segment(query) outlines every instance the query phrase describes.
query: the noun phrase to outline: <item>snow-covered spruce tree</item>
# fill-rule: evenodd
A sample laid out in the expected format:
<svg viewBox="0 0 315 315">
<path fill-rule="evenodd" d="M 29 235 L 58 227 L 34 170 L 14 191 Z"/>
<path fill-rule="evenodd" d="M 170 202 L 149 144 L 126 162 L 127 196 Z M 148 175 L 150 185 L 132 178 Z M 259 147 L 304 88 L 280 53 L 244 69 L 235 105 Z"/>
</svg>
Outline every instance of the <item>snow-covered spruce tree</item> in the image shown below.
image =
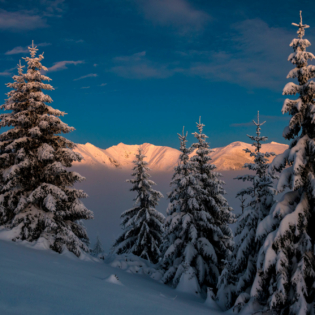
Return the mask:
<svg viewBox="0 0 315 315">
<path fill-rule="evenodd" d="M 190 274 L 194 274 L 201 289 L 205 289 L 209 287 L 216 291 L 217 281 L 223 266 L 223 260 L 227 258 L 233 248 L 232 232 L 228 225 L 234 222 L 234 217 L 229 206 L 227 200 L 222 196 L 226 193 L 222 187 L 224 183 L 220 178 L 221 174 L 214 171 L 216 167 L 210 163 L 210 152 L 209 145 L 206 141 L 207 136 L 203 132 L 204 125 L 200 122 L 196 124 L 199 132 L 193 134 L 199 141 L 191 146 L 196 150 L 196 154 L 191 159 L 188 165 L 193 165 L 193 176 L 191 176 L 192 185 L 184 190 L 185 186 L 180 187 L 183 189 L 182 194 L 188 194 L 183 201 L 182 211 L 188 211 L 180 221 L 183 237 L 176 242 L 184 241 L 189 243 L 184 244 L 184 264 L 191 267 L 186 271 Z M 182 273 L 184 282 L 185 276 L 185 266 L 178 268 L 174 277 L 175 283 Z M 175 214 L 174 222 L 172 222 L 169 230 L 175 229 L 176 222 L 181 216 Z M 179 261 L 175 261 L 174 264 L 181 263 L 181 257 Z M 171 254 L 172 246 L 166 255 Z M 176 190 L 172 196 L 176 197 Z M 187 180 L 187 176 L 183 181 L 183 183 Z M 176 199 L 174 199 L 175 203 L 176 207 Z"/>
<path fill-rule="evenodd" d="M 118 238 L 113 246 L 113 252 L 119 255 L 127 252 L 148 260 L 154 264 L 158 262 L 161 254 L 160 251 L 160 247 L 162 242 L 164 229 L 164 216 L 154 208 L 158 205 L 159 199 L 164 196 L 159 192 L 151 188 L 155 184 L 150 178 L 148 171 L 151 170 L 147 167 L 148 163 L 144 161 L 145 155 L 142 154 L 142 150 L 140 148 L 139 151 L 134 162 L 134 173 L 131 175 L 135 178 L 128 181 L 134 186 L 129 190 L 137 192 L 134 208 L 124 211 L 121 216 L 122 221 L 121 225 L 125 232 Z"/>
<path fill-rule="evenodd" d="M 257 265 L 257 272 L 251 295 L 257 298 L 268 309 L 273 310 L 280 314 L 300 315 L 309 314 L 314 314 L 315 281 L 315 259 L 314 255 L 315 233 L 315 103 L 315 83 L 309 80 L 315 77 L 315 66 L 307 65 L 308 60 L 315 59 L 314 55 L 305 51 L 310 44 L 309 40 L 303 39 L 304 31 L 308 26 L 302 24 L 302 17 L 300 12 L 301 19 L 298 25 L 298 39 L 293 39 L 290 45 L 294 51 L 289 57 L 289 61 L 297 67 L 289 72 L 288 78 L 297 78 L 299 84 L 288 83 L 283 90 L 284 95 L 300 95 L 296 100 L 286 99 L 282 109 L 282 113 L 289 113 L 292 117 L 288 126 L 284 130 L 283 136 L 287 139 L 293 139 L 288 149 L 282 154 L 276 157 L 270 166 L 272 170 L 282 171 L 277 188 L 280 192 L 286 188 L 290 189 L 273 208 L 269 216 L 260 223 L 257 233 L 258 238 L 267 234 L 266 239 L 260 250 Z"/>
<path fill-rule="evenodd" d="M 205 262 L 201 252 L 204 248 L 202 243 L 207 243 L 207 240 L 199 239 L 194 241 L 194 236 L 197 230 L 197 222 L 200 216 L 197 212 L 199 209 L 198 203 L 195 197 L 201 194 L 201 188 L 197 180 L 194 175 L 194 169 L 195 163 L 191 162 L 188 155 L 193 152 L 193 148 L 186 148 L 187 138 L 188 133 L 184 134 L 184 128 L 182 135 L 178 134 L 180 141 L 180 149 L 181 153 L 179 159 L 179 164 L 175 168 L 171 183 L 172 190 L 168 195 L 170 202 L 167 209 L 167 216 L 165 220 L 165 230 L 164 239 L 162 247 L 162 256 L 161 265 L 165 272 L 162 281 L 176 287 L 181 279 L 183 273 L 187 273 L 191 266 L 195 271 L 200 270 L 205 270 L 209 269 L 208 258 Z M 195 288 L 192 286 L 190 291 L 195 292 Z M 196 257 L 191 259 L 192 252 Z M 198 287 L 198 293 L 201 290 Z M 190 280 L 195 281 L 195 279 Z"/>
<path fill-rule="evenodd" d="M 246 197 L 245 199 L 244 195 L 243 195 L 239 197 L 240 205 L 241 210 L 242 210 L 241 214 L 245 213 L 244 212 L 244 210 L 246 206 L 245 201 L 246 203 Z"/>
<path fill-rule="evenodd" d="M 104 260 L 104 250 L 102 246 L 102 244 L 100 240 L 98 235 L 97 234 L 97 239 L 94 247 L 90 251 L 91 255 L 93 256 Z"/>
<path fill-rule="evenodd" d="M 220 301 L 221 306 L 229 308 L 236 302 L 243 303 L 244 294 L 249 295 L 256 273 L 256 267 L 257 257 L 261 246 L 264 240 L 263 237 L 256 241 L 256 231 L 259 224 L 269 213 L 271 208 L 275 202 L 274 197 L 276 191 L 273 187 L 273 179 L 277 178 L 273 173 L 269 175 L 268 170 L 269 165 L 268 158 L 275 155 L 274 153 L 261 153 L 261 144 L 269 138 L 261 135 L 261 127 L 265 122 L 261 123 L 259 120 L 259 111 L 257 117 L 257 122 L 253 121 L 256 126 L 256 136 L 247 136 L 253 141 L 252 145 L 256 149 L 253 151 L 246 149 L 244 151 L 254 158 L 253 163 L 245 163 L 244 167 L 251 171 L 252 174 L 237 176 L 236 179 L 250 182 L 251 185 L 237 193 L 236 198 L 243 198 L 247 195 L 247 202 L 245 206 L 245 210 L 238 218 L 235 231 L 236 242 L 233 254 L 231 258 L 231 262 L 227 263 L 226 270 L 220 276 L 218 297 Z M 239 302 L 235 300 L 241 295 Z"/>
<path fill-rule="evenodd" d="M 82 190 L 77 190 L 72 187 L 75 182 L 85 179 L 77 173 L 68 171 L 73 161 L 79 161 L 83 158 L 72 150 L 76 145 L 58 134 L 72 132 L 74 129 L 61 121 L 58 116 L 66 114 L 45 104 L 53 102 L 50 96 L 44 94 L 42 90 L 53 90 L 52 86 L 42 82 L 51 80 L 40 72 L 47 69 L 41 63 L 43 55 L 36 57 L 37 47 L 29 47 L 31 57 L 25 58 L 28 66 L 27 72 L 23 74 L 23 67 L 19 65 L 18 75 L 13 77 L 14 82 L 6 85 L 12 89 L 8 94 L 8 99 L 0 108 L 11 112 L 0 115 L 0 127 L 12 127 L 8 131 L 1 133 L 0 139 L 0 225 L 11 230 L 8 234 L 13 235 L 13 241 L 20 240 L 35 241 L 43 237 L 50 248 L 60 253 L 66 248 L 77 256 L 81 255 L 81 250 L 88 252 L 89 250 L 87 245 L 88 237 L 80 219 L 93 219 L 93 213 L 85 208 L 79 198 L 83 198 L 87 196 Z"/>
</svg>

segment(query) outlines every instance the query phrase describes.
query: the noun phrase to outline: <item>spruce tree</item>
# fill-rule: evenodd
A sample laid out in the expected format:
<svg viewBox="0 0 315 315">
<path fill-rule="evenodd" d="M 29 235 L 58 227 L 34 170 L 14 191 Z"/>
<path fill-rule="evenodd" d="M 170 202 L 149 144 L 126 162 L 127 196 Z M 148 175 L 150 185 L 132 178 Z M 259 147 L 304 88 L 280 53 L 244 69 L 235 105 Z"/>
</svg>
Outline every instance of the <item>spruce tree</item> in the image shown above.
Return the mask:
<svg viewBox="0 0 315 315">
<path fill-rule="evenodd" d="M 231 211 L 232 209 L 223 195 L 226 193 L 223 188 L 224 183 L 220 178 L 222 175 L 214 171 L 216 167 L 210 163 L 211 159 L 209 145 L 206 141 L 207 136 L 203 132 L 204 125 L 200 122 L 196 124 L 199 132 L 194 133 L 195 138 L 199 141 L 191 146 L 196 150 L 195 155 L 191 158 L 190 162 L 193 167 L 192 179 L 193 178 L 192 187 L 187 187 L 187 192 L 191 198 L 186 198 L 185 202 L 189 201 L 189 205 L 184 207 L 185 211 L 189 211 L 183 219 L 182 224 L 184 233 L 188 233 L 187 239 L 189 242 L 185 247 L 185 263 L 191 267 L 188 268 L 189 274 L 194 274 L 198 281 L 200 288 L 205 290 L 207 286 L 216 290 L 218 278 L 223 266 L 223 260 L 230 255 L 231 250 L 233 249 L 232 232 L 228 224 L 234 222 L 234 217 Z M 175 277 L 177 279 L 180 273 L 184 272 L 185 268 L 178 268 Z M 185 272 L 182 277 L 185 279 Z"/>
<path fill-rule="evenodd" d="M 268 157 L 276 155 L 273 153 L 261 153 L 261 144 L 269 138 L 261 135 L 261 127 L 265 122 L 261 123 L 259 120 L 259 111 L 257 117 L 257 122 L 253 121 L 256 126 L 256 136 L 248 136 L 253 142 L 254 151 L 247 149 L 243 150 L 255 159 L 252 163 L 245 163 L 244 167 L 251 171 L 251 174 L 236 177 L 236 179 L 250 182 L 251 185 L 237 193 L 236 198 L 243 199 L 246 195 L 248 201 L 244 207 L 245 211 L 242 208 L 242 213 L 238 218 L 235 230 L 236 241 L 234 251 L 232 256 L 220 278 L 218 288 L 219 286 L 218 298 L 222 307 L 229 308 L 233 305 L 238 296 L 245 293 L 249 294 L 256 274 L 256 269 L 257 257 L 264 238 L 256 239 L 256 231 L 259 224 L 269 213 L 271 208 L 275 202 L 274 198 L 275 190 L 273 187 L 273 180 L 277 176 L 268 173 Z"/>
<path fill-rule="evenodd" d="M 162 281 L 170 284 L 176 288 L 182 276 L 191 267 L 195 269 L 194 275 L 199 269 L 201 282 L 203 282 L 202 274 L 211 267 L 208 263 L 208 259 L 204 260 L 201 251 L 205 251 L 202 245 L 202 239 L 194 239 L 197 229 L 197 222 L 200 215 L 198 215 L 199 206 L 196 197 L 201 194 L 201 189 L 194 175 L 194 163 L 190 161 L 189 155 L 194 149 L 186 147 L 188 133 L 184 134 L 184 128 L 182 135 L 178 134 L 180 141 L 180 149 L 181 153 L 179 159 L 179 164 L 175 168 L 171 183 L 172 190 L 168 195 L 170 202 L 167 209 L 167 216 L 165 220 L 165 229 L 164 240 L 162 248 L 162 258 L 161 265 L 165 272 Z M 192 256 L 191 252 L 195 253 Z M 208 252 L 209 256 L 212 253 Z"/>
<path fill-rule="evenodd" d="M 315 122 L 315 83 L 309 79 L 315 78 L 315 67 L 307 64 L 309 60 L 315 59 L 314 55 L 305 50 L 311 44 L 307 39 L 303 39 L 304 31 L 308 26 L 302 24 L 302 17 L 300 12 L 300 24 L 292 24 L 298 27 L 298 38 L 293 40 L 290 45 L 294 51 L 289 57 L 289 61 L 295 65 L 294 69 L 289 72 L 288 78 L 297 78 L 298 84 L 288 82 L 283 91 L 284 95 L 300 95 L 296 100 L 286 98 L 282 109 L 282 113 L 288 113 L 292 116 L 289 125 L 284 129 L 283 136 L 287 139 L 292 139 L 289 148 L 282 154 L 276 157 L 272 163 L 271 168 L 282 172 L 277 187 L 279 191 L 289 189 L 271 211 L 270 215 L 261 222 L 258 228 L 257 238 L 267 234 L 266 239 L 260 250 L 258 257 L 256 278 L 251 293 L 255 297 L 267 308 L 282 314 L 297 315 L 314 314 L 315 278 L 315 259 L 314 255 L 315 235 L 314 225 L 315 221 Z"/>
<path fill-rule="evenodd" d="M 119 255 L 127 252 L 148 260 L 154 264 L 158 262 L 161 254 L 160 251 L 160 247 L 162 242 L 164 229 L 164 216 L 154 208 L 158 205 L 159 199 L 164 196 L 159 192 L 151 188 L 155 184 L 150 178 L 148 171 L 151 170 L 147 167 L 148 163 L 144 161 L 145 155 L 142 154 L 142 150 L 140 148 L 134 162 L 133 175 L 135 179 L 126 180 L 134 186 L 129 190 L 137 192 L 134 207 L 126 211 L 121 214 L 122 223 L 121 223 L 124 233 L 118 238 L 113 246 L 113 252 Z"/>
<path fill-rule="evenodd" d="M 240 205 L 242 211 L 241 214 L 245 213 L 244 212 L 244 210 L 246 206 L 245 203 L 246 199 L 243 195 L 239 197 Z"/>
<path fill-rule="evenodd" d="M 80 161 L 83 157 L 72 150 L 76 145 L 59 134 L 75 130 L 60 120 L 59 116 L 66 114 L 47 105 L 53 101 L 48 94 L 43 94 L 43 90 L 53 90 L 52 86 L 43 82 L 51 80 L 40 72 L 48 70 L 41 63 L 43 54 L 36 57 L 37 48 L 33 44 L 29 49 L 31 57 L 24 58 L 27 63 L 27 72 L 23 74 L 23 66 L 19 65 L 18 75 L 13 77 L 14 82 L 6 85 L 12 89 L 8 94 L 8 98 L 0 108 L 9 112 L 0 115 L 0 127 L 12 127 L 0 135 L 0 225 L 11 230 L 8 234 L 13 235 L 12 241 L 20 240 L 35 241 L 40 238 L 45 239 L 48 246 L 55 251 L 60 253 L 66 248 L 77 256 L 81 255 L 81 250 L 88 252 L 88 237 L 80 219 L 93 219 L 93 213 L 86 208 L 79 199 L 87 196 L 84 192 L 73 188 L 75 182 L 81 181 L 85 178 L 75 172 L 66 170 L 71 166 L 73 161 Z"/>
<path fill-rule="evenodd" d="M 94 247 L 90 251 L 91 255 L 93 256 L 104 260 L 104 250 L 102 246 L 102 244 L 100 240 L 98 235 L 97 234 L 97 239 Z"/>
</svg>

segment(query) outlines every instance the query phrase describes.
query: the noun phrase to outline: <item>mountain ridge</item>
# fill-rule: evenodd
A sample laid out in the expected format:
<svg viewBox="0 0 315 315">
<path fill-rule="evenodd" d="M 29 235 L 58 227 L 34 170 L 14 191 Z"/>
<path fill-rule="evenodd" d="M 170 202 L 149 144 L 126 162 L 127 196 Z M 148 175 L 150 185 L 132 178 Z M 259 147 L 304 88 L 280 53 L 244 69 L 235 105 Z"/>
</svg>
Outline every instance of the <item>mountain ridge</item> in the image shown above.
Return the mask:
<svg viewBox="0 0 315 315">
<path fill-rule="evenodd" d="M 130 170 L 133 166 L 133 161 L 139 148 L 142 148 L 150 169 L 153 171 L 161 171 L 170 172 L 177 165 L 180 152 L 179 150 L 165 146 L 158 146 L 148 143 L 144 143 L 140 145 L 128 145 L 121 142 L 114 146 L 104 149 L 99 148 L 90 143 L 82 144 L 78 144 L 74 150 L 82 155 L 84 159 L 79 163 L 74 163 L 75 166 L 105 167 L 113 169 L 123 169 Z M 237 141 L 223 147 L 213 148 L 210 155 L 212 159 L 211 163 L 215 164 L 218 170 L 237 170 L 242 169 L 244 163 L 249 163 L 253 161 L 249 154 L 244 152 L 246 148 L 251 149 L 252 145 L 241 141 Z M 261 152 L 273 152 L 277 155 L 283 152 L 289 145 L 274 142 L 262 144 Z M 272 156 L 269 161 L 273 160 Z"/>
</svg>

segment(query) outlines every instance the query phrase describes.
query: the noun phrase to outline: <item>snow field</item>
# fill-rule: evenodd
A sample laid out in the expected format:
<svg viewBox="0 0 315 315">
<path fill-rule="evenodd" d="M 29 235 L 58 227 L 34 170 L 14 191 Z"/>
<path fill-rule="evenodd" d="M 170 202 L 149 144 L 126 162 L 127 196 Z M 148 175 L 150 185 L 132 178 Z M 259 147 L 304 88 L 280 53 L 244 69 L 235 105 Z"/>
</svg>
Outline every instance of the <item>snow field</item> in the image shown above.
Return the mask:
<svg viewBox="0 0 315 315">
<path fill-rule="evenodd" d="M 38 250 L 26 247 L 18 243 L 0 240 L 0 267 L 2 271 L 0 275 L 1 288 L 0 293 L 0 314 L 5 315 L 101 315 L 165 315 L 170 314 L 174 315 L 207 314 L 215 315 L 220 314 L 206 305 L 201 298 L 177 291 L 145 275 L 130 273 L 105 263 L 93 260 L 87 261 L 80 260 L 71 253 L 61 255 L 52 251 Z M 113 275 L 117 275 L 122 285 L 118 285 L 109 280 Z"/>
</svg>

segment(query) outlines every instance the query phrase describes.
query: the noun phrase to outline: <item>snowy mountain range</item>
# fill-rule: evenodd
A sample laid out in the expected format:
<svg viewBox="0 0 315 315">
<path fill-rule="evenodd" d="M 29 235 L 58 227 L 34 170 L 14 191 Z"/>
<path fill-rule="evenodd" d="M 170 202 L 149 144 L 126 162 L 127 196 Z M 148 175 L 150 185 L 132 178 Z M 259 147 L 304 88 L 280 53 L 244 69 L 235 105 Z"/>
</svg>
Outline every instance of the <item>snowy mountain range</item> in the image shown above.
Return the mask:
<svg viewBox="0 0 315 315">
<path fill-rule="evenodd" d="M 140 145 L 128 145 L 121 143 L 106 149 L 99 148 L 89 143 L 84 144 L 77 144 L 75 151 L 80 153 L 84 158 L 81 163 L 75 162 L 74 166 L 89 166 L 107 168 L 115 168 L 129 170 L 133 167 L 132 163 L 139 148 L 142 148 L 150 167 L 153 171 L 166 172 L 172 171 L 178 162 L 180 151 L 171 147 L 163 146 L 157 146 L 147 143 Z M 212 159 L 212 163 L 216 165 L 218 170 L 240 170 L 244 164 L 253 161 L 249 154 L 244 152 L 244 149 L 248 148 L 252 150 L 251 144 L 238 141 L 230 144 L 224 147 L 214 148 L 211 154 Z M 274 142 L 262 144 L 262 152 L 273 152 L 277 155 L 281 153 L 288 148 L 288 145 Z M 273 158 L 273 157 L 270 158 L 270 162 Z"/>
</svg>

